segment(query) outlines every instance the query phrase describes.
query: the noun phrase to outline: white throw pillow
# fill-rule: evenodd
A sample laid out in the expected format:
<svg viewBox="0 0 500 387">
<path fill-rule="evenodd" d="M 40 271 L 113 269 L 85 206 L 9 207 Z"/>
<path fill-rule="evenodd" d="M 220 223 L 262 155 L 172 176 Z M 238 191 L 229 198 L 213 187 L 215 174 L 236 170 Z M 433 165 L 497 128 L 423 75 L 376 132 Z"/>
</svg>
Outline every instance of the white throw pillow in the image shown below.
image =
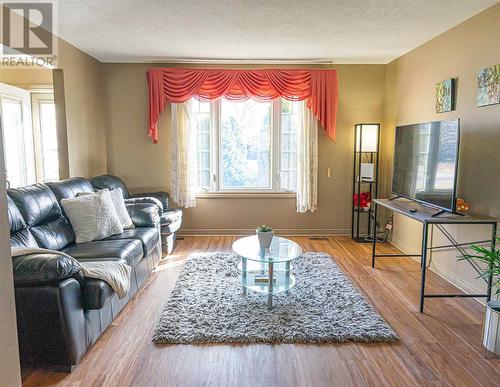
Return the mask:
<svg viewBox="0 0 500 387">
<path fill-rule="evenodd" d="M 84 195 L 69 199 L 62 199 L 61 204 L 73 227 L 76 237 L 76 243 L 83 243 L 97 240 L 101 240 L 112 235 L 118 234 L 123 232 L 123 228 L 114 207 L 109 190 L 105 189 L 94 194 Z"/>
<path fill-rule="evenodd" d="M 123 196 L 123 192 L 121 188 L 117 188 L 109 191 L 114 206 L 123 229 L 130 229 L 135 227 L 131 218 L 127 210 Z M 81 192 L 76 195 L 77 197 L 87 195 L 94 195 L 96 192 Z"/>
<path fill-rule="evenodd" d="M 124 230 L 125 229 L 129 229 L 135 227 L 129 214 L 126 207 L 123 196 L 123 192 L 121 188 L 116 188 L 110 191 L 111 198 L 119 219 Z"/>
</svg>

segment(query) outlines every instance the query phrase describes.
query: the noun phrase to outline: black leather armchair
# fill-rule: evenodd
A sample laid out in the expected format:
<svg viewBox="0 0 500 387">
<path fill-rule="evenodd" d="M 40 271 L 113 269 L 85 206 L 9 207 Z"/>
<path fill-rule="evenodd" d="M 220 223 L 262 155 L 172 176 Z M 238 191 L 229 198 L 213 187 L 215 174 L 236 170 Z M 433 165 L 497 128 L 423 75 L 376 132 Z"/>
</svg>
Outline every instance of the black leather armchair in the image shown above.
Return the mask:
<svg viewBox="0 0 500 387">
<path fill-rule="evenodd" d="M 158 207 L 160 214 L 160 220 L 162 240 L 162 245 L 164 250 L 168 255 L 172 252 L 175 245 L 176 233 L 182 223 L 182 210 L 177 208 L 169 208 L 169 196 L 167 192 L 163 191 L 147 192 L 135 194 L 130 194 L 127 186 L 121 178 L 113 175 L 100 175 L 90 179 L 92 186 L 97 190 L 106 188 L 110 189 L 121 188 L 127 205 L 142 203 L 154 204 Z"/>
</svg>

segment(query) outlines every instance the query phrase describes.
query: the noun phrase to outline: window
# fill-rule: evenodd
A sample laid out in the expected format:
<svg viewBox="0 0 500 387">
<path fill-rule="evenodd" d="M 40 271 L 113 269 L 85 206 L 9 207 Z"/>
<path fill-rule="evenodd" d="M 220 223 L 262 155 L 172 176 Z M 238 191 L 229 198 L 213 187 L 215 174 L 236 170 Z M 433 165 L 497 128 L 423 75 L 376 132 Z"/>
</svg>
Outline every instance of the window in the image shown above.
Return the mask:
<svg viewBox="0 0 500 387">
<path fill-rule="evenodd" d="M 302 103 L 279 100 L 267 102 L 257 102 L 250 99 L 246 101 L 230 101 L 223 99 L 213 102 L 201 102 L 192 98 L 191 105 L 192 128 L 195 140 L 198 188 L 202 191 L 221 192 L 274 192 L 295 191 L 297 184 L 297 132 L 302 124 Z"/>
<path fill-rule="evenodd" d="M 302 126 L 302 108 L 301 104 L 283 100 L 281 107 L 281 166 L 280 179 L 281 189 L 284 190 L 296 191 L 297 187 L 297 136 L 299 128 Z"/>
<path fill-rule="evenodd" d="M 0 83 L 0 120 L 5 162 L 6 177 L 11 187 L 15 187 L 52 180 L 57 180 L 59 176 L 59 167 L 56 124 L 55 126 L 55 109 L 52 93 L 32 93 L 23 89 Z"/>
<path fill-rule="evenodd" d="M 52 93 L 32 93 L 32 106 L 35 152 L 37 180 L 43 182 L 59 180 L 59 154 L 57 134 L 55 106 Z"/>
<path fill-rule="evenodd" d="M 202 189 L 211 190 L 212 178 L 212 132 L 211 111 L 209 103 L 203 103 L 195 99 L 191 100 L 191 112 L 194 118 L 194 122 L 193 129 L 195 133 L 195 139 L 194 143 L 196 148 L 197 172 L 197 177 L 198 187 Z"/>
<path fill-rule="evenodd" d="M 272 163 L 271 156 L 272 133 L 271 124 L 271 103 L 257 103 L 250 100 L 240 103 L 221 100 L 220 107 L 220 156 L 221 189 L 270 189 L 272 185 L 271 167 Z"/>
</svg>

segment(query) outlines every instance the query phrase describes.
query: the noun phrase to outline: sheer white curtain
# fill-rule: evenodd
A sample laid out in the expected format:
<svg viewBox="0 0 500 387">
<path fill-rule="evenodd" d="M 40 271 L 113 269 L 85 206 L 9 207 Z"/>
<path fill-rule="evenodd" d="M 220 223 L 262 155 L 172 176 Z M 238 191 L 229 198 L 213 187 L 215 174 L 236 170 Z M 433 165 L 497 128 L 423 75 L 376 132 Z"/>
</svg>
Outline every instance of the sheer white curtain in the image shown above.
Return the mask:
<svg viewBox="0 0 500 387">
<path fill-rule="evenodd" d="M 180 206 L 187 208 L 196 206 L 196 151 L 194 142 L 195 140 L 191 126 L 192 120 L 190 116 L 190 102 L 189 101 L 179 104 L 171 103 L 171 117 L 172 121 L 171 126 L 171 190 L 172 199 Z"/>
<path fill-rule="evenodd" d="M 298 131 L 297 142 L 297 190 L 296 194 L 297 206 L 297 212 L 302 213 L 309 211 L 314 212 L 317 208 L 318 161 L 318 129 L 319 125 L 318 121 L 304 102 L 302 113 L 302 128 Z"/>
</svg>

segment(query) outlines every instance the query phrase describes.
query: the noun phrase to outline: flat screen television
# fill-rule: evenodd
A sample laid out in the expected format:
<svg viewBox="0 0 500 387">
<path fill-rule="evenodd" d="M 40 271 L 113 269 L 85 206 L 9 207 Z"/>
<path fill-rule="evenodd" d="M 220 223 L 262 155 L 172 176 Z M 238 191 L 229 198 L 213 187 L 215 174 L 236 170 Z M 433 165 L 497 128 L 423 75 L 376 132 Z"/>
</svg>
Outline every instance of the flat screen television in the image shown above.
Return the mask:
<svg viewBox="0 0 500 387">
<path fill-rule="evenodd" d="M 411 199 L 427 205 L 455 213 L 456 203 L 456 190 L 460 132 L 459 127 L 459 119 L 451 120 L 430 122 L 396 127 L 392 188 L 393 194 Z"/>
</svg>

